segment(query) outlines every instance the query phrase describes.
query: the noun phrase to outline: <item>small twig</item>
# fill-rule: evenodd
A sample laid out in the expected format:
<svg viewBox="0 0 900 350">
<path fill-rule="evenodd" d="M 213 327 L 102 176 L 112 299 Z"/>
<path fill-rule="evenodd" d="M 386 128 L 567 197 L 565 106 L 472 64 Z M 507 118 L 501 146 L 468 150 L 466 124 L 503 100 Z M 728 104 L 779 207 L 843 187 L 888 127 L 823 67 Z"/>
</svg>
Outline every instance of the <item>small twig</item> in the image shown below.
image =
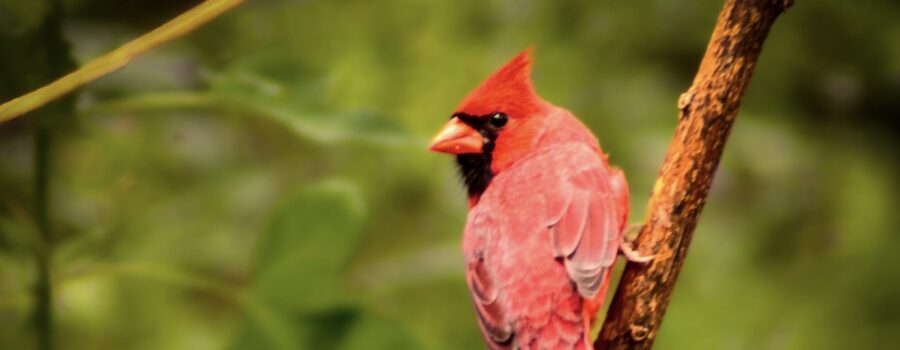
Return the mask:
<svg viewBox="0 0 900 350">
<path fill-rule="evenodd" d="M 152 31 L 141 36 L 100 57 L 93 60 L 71 73 L 51 83 L 20 97 L 14 99 L 0 105 L 0 124 L 36 109 L 82 86 L 123 67 L 136 57 L 152 49 L 194 30 L 202 25 L 243 2 L 243 0 L 208 0 L 180 15 Z"/>
<path fill-rule="evenodd" d="M 642 255 L 655 255 L 654 261 L 645 265 L 628 263 L 595 347 L 603 350 L 624 349 L 650 349 L 656 337 L 700 214 L 745 90 L 749 82 L 763 43 L 773 22 L 794 1 L 790 0 L 726 0 L 698 72 L 690 89 L 679 97 L 678 105 L 680 113 L 674 138 L 669 148 L 650 200 L 648 219 L 635 242 Z"/>
</svg>

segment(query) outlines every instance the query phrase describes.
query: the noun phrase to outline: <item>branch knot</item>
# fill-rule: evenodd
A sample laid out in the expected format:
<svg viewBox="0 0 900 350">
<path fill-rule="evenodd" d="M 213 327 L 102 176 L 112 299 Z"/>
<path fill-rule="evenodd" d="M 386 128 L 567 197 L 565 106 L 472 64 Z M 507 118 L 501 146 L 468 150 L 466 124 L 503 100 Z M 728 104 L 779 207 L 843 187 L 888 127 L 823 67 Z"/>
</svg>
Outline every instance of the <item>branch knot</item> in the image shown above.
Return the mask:
<svg viewBox="0 0 900 350">
<path fill-rule="evenodd" d="M 644 340 L 648 338 L 650 332 L 648 327 L 636 324 L 632 324 L 630 327 L 631 338 L 635 341 L 639 342 Z"/>
<path fill-rule="evenodd" d="M 680 95 L 678 101 L 678 109 L 684 112 L 687 113 L 690 106 L 693 100 L 693 87 L 692 87 Z"/>
</svg>

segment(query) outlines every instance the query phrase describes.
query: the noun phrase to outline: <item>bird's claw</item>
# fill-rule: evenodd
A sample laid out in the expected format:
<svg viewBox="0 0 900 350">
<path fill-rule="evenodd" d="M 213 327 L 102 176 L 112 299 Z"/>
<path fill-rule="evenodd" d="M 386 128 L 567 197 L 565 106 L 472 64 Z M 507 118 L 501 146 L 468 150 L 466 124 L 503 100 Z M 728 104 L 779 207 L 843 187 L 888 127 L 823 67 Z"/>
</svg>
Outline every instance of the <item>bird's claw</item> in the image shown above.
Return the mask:
<svg viewBox="0 0 900 350">
<path fill-rule="evenodd" d="M 645 264 L 653 260 L 655 256 L 653 255 L 644 256 L 639 253 L 632 247 L 630 242 L 622 241 L 619 246 L 619 251 L 628 261 L 641 264 Z"/>
<path fill-rule="evenodd" d="M 636 224 L 628 226 L 625 230 L 622 240 L 619 245 L 619 251 L 628 261 L 641 264 L 646 264 L 654 259 L 654 255 L 643 256 L 634 249 L 632 245 L 636 238 L 636 235 L 631 235 L 632 232 L 640 232 L 644 225 Z"/>
</svg>

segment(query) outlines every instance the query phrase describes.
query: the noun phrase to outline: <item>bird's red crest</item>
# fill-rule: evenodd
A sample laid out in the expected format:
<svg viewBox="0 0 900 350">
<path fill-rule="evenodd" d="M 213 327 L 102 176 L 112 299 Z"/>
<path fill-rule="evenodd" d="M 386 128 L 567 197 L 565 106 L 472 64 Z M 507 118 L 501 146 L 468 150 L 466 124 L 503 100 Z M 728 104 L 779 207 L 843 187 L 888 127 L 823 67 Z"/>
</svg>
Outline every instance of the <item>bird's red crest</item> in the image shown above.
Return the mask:
<svg viewBox="0 0 900 350">
<path fill-rule="evenodd" d="M 536 94 L 531 83 L 531 62 L 530 55 L 531 49 L 526 49 L 492 74 L 478 87 L 467 95 L 457 108 L 457 112 L 465 113 L 471 115 L 484 115 L 495 112 L 503 112 L 514 118 L 528 116 L 540 110 L 543 102 Z"/>
</svg>

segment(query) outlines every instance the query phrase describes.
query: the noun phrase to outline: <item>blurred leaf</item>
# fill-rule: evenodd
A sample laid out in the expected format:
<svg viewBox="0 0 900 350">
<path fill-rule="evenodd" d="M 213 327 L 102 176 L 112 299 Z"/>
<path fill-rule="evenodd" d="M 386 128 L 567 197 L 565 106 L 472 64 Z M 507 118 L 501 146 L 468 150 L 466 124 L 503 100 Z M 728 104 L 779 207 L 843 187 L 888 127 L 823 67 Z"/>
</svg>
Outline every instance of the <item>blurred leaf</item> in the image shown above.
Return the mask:
<svg viewBox="0 0 900 350">
<path fill-rule="evenodd" d="M 275 213 L 266 231 L 259 239 L 254 262 L 254 278 L 250 298 L 264 309 L 271 310 L 272 315 L 269 319 L 275 327 L 290 329 L 307 344 L 320 342 L 347 329 L 355 314 L 350 295 L 342 286 L 342 273 L 360 238 L 364 210 L 360 195 L 352 184 L 337 180 L 332 180 L 307 187 L 287 200 Z M 266 330 L 243 329 L 233 345 L 237 348 L 290 347 L 289 343 L 272 344 L 269 340 L 257 338 L 259 334 L 265 334 Z M 252 327 L 262 326 L 260 322 L 243 322 Z M 315 332 L 316 325 L 329 324 Z M 332 339 L 329 344 L 337 344 Z"/>
<path fill-rule="evenodd" d="M 404 349 L 420 349 L 424 346 L 412 336 L 402 323 L 398 322 L 373 313 L 365 313 L 354 325 L 349 334 L 342 339 L 342 344 L 339 349 L 346 350 L 369 349 L 374 350 L 385 349 L 383 350 Z"/>
<path fill-rule="evenodd" d="M 341 274 L 360 237 L 364 209 L 357 190 L 349 183 L 334 180 L 308 187 L 287 201 L 275 214 L 266 232 L 260 239 L 257 247 L 255 264 L 254 295 L 265 303 L 281 308 L 300 310 L 328 309 L 346 300 L 346 296 L 340 285 Z"/>
<path fill-rule="evenodd" d="M 299 134 L 318 142 L 327 143 L 358 141 L 392 147 L 416 144 L 416 139 L 399 124 L 386 115 L 369 111 L 350 111 L 334 112 L 327 108 L 320 107 L 322 100 L 321 92 L 324 88 L 324 79 L 307 70 L 298 67 L 298 65 L 276 60 L 266 60 L 258 63 L 243 65 L 228 70 L 214 79 L 211 92 L 226 101 L 234 103 L 255 114 L 273 119 L 286 125 Z"/>
<path fill-rule="evenodd" d="M 269 119 L 287 127 L 293 132 L 311 141 L 327 144 L 353 142 L 386 147 L 411 147 L 424 148 L 425 140 L 414 135 L 400 124 L 380 113 L 369 111 L 335 112 L 310 111 L 308 107 L 300 106 L 277 98 L 261 96 L 251 96 L 239 89 L 206 93 L 177 92 L 173 93 L 151 93 L 121 98 L 95 105 L 82 113 L 162 110 L 192 108 L 215 109 L 229 109 Z"/>
<path fill-rule="evenodd" d="M 342 142 L 360 142 L 389 147 L 415 146 L 424 145 L 424 141 L 416 138 L 398 124 L 380 113 L 359 111 L 351 112 L 327 112 L 303 111 L 298 107 L 292 107 L 283 101 L 239 95 L 225 95 L 225 101 L 234 102 L 254 114 L 267 117 L 284 124 L 297 133 L 314 141 L 328 144 Z"/>
</svg>

